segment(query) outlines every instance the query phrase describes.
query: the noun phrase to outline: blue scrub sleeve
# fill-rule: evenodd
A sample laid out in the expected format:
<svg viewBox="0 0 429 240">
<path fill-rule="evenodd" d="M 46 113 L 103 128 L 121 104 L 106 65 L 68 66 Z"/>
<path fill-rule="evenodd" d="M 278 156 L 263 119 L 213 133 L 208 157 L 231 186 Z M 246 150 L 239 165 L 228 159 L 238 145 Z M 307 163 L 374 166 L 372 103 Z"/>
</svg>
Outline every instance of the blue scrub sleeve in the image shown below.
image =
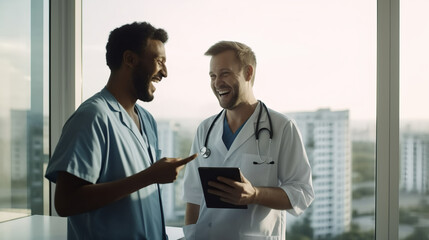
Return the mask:
<svg viewBox="0 0 429 240">
<path fill-rule="evenodd" d="M 103 156 L 106 152 L 107 139 L 105 136 L 107 133 L 106 127 L 107 117 L 103 117 L 102 113 L 89 108 L 83 108 L 75 112 L 65 124 L 59 141 L 48 166 L 46 176 L 51 182 L 56 182 L 58 171 L 65 171 L 89 182 L 96 183 L 102 167 L 102 162 Z"/>
</svg>

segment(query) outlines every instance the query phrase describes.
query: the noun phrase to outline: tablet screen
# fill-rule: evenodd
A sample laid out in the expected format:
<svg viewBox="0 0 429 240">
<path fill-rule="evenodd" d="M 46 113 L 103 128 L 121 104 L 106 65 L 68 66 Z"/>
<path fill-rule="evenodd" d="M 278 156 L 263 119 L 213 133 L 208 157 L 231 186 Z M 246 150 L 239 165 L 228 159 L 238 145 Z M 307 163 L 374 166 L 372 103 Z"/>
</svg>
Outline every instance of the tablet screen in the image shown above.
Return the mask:
<svg viewBox="0 0 429 240">
<path fill-rule="evenodd" d="M 247 209 L 247 205 L 236 205 L 228 203 L 221 201 L 219 196 L 208 193 L 208 188 L 213 188 L 208 185 L 208 181 L 217 181 L 218 176 L 229 178 L 241 182 L 240 173 L 239 168 L 223 167 L 199 167 L 198 169 L 203 189 L 204 197 L 208 208 L 232 208 Z"/>
</svg>

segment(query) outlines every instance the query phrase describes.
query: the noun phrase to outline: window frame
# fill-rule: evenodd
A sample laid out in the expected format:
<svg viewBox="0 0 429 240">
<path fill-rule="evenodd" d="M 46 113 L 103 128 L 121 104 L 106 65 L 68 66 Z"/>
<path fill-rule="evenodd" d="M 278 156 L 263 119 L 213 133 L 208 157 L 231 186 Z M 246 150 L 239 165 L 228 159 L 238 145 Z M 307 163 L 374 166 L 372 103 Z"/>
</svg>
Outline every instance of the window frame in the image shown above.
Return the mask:
<svg viewBox="0 0 429 240">
<path fill-rule="evenodd" d="M 375 213 L 376 223 L 375 229 L 376 233 L 376 239 L 388 239 L 397 240 L 399 232 L 399 159 L 400 161 L 399 151 L 399 89 L 399 0 L 377 0 L 377 97 L 376 103 L 377 107 L 376 124 L 376 205 Z"/>
<path fill-rule="evenodd" d="M 377 110 L 376 121 L 376 186 L 375 233 L 376 239 L 398 239 L 399 210 L 399 83 L 399 0 L 377 0 L 377 89 L 376 106 Z M 82 45 L 81 40 L 82 20 L 82 5 L 81 0 L 50 0 L 50 155 L 55 147 L 61 133 L 62 126 L 68 118 L 81 103 L 82 95 Z M 57 215 L 53 206 L 53 200 L 54 184 L 51 184 L 50 215 Z"/>
<path fill-rule="evenodd" d="M 50 0 L 50 5 L 49 7 L 50 15 L 49 19 L 50 23 L 50 34 L 49 38 L 50 52 L 49 67 L 50 65 L 49 89 L 50 93 L 49 108 L 50 114 L 49 129 L 49 159 L 53 152 L 60 137 L 63 125 L 80 104 L 82 99 L 82 40 L 81 36 L 82 28 L 82 23 L 81 19 L 82 13 L 82 4 L 81 0 Z M 54 206 L 54 200 L 55 184 L 50 183 L 49 187 L 50 197 L 49 211 L 50 215 L 58 216 Z"/>
</svg>

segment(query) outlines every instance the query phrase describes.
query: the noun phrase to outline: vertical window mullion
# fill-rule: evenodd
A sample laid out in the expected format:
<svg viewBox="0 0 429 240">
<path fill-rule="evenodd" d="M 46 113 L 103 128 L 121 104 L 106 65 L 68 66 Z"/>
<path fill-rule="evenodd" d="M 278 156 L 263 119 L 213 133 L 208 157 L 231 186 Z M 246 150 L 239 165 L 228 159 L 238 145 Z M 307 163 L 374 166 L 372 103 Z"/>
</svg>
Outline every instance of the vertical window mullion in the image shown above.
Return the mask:
<svg viewBox="0 0 429 240">
<path fill-rule="evenodd" d="M 81 33 L 81 0 L 50 0 L 50 97 L 50 157 L 59 139 L 63 125 L 68 118 L 80 104 L 82 100 L 82 84 Z M 50 200 L 51 215 L 57 215 L 54 206 L 53 196 L 55 185 L 51 183 L 51 202 Z"/>
<path fill-rule="evenodd" d="M 399 101 L 399 0 L 378 0 L 377 15 L 377 114 L 376 175 L 376 239 L 390 239 L 394 240 L 398 239 L 399 210 Z"/>
</svg>

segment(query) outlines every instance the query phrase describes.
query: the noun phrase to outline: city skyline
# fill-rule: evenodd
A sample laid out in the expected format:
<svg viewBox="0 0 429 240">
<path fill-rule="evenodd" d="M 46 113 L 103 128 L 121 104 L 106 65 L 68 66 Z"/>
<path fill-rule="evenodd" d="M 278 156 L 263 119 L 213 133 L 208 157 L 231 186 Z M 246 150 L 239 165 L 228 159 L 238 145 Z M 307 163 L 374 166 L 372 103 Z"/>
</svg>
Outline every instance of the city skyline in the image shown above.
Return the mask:
<svg viewBox="0 0 429 240">
<path fill-rule="evenodd" d="M 265 102 L 268 107 L 286 114 L 293 112 L 315 112 L 321 109 L 329 109 L 333 111 L 349 111 L 351 140 L 374 148 L 376 144 L 376 36 L 376 1 L 368 0 L 358 1 L 318 0 L 298 1 L 273 1 L 259 6 L 260 1 L 177 1 L 169 0 L 158 2 L 143 0 L 130 0 L 126 2 L 93 0 L 83 2 L 82 30 L 83 58 L 83 100 L 100 90 L 107 82 L 109 71 L 105 63 L 105 45 L 109 31 L 123 24 L 135 21 L 149 21 L 157 27 L 165 28 L 170 33 L 170 39 L 166 46 L 169 77 L 156 85 L 155 100 L 150 103 L 138 102 L 153 114 L 157 121 L 165 120 L 179 122 L 178 129 L 192 140 L 197 126 L 203 119 L 215 114 L 221 110 L 210 88 L 208 70 L 210 57 L 203 56 L 204 51 L 215 42 L 222 39 L 242 41 L 253 48 L 258 60 L 255 88 L 256 97 Z M 0 38 L 0 68 L 5 78 L 0 96 L 0 139 L 2 175 L 1 194 L 4 206 L 17 204 L 8 197 L 16 189 L 11 182 L 31 172 L 16 174 L 34 164 L 41 165 L 40 161 L 48 161 L 50 128 L 47 118 L 56 117 L 56 113 L 49 113 L 49 77 L 48 46 L 45 50 L 43 93 L 30 88 L 35 82 L 30 70 L 38 64 L 32 64 L 31 57 L 38 58 L 31 53 L 31 1 L 0 1 L 0 26 L 3 34 Z M 429 54 L 429 25 L 425 24 L 429 7 L 429 0 L 401 1 L 400 44 L 400 132 L 429 132 L 429 112 L 423 110 L 424 103 L 429 102 L 428 62 L 425 57 Z M 411 234 L 412 230 L 404 231 L 404 227 L 414 229 L 422 226 L 427 228 L 429 221 L 426 215 L 418 215 L 419 211 L 425 213 L 423 201 L 429 202 L 429 195 L 407 193 L 399 196 L 400 207 L 399 234 L 403 236 Z M 43 127 L 43 134 L 38 134 L 36 138 L 28 138 L 33 130 L 22 119 L 14 120 L 32 109 L 33 98 L 44 100 L 43 110 L 46 118 Z M 359 200 L 360 207 L 365 207 L 359 213 L 363 231 L 375 228 L 374 217 L 370 209 L 375 202 L 374 195 Z M 41 203 L 39 198 L 27 195 L 28 209 L 18 206 L 12 211 L 23 211 L 27 215 L 32 214 L 33 200 Z M 401 222 L 407 216 L 418 217 L 417 222 L 406 226 Z M 45 14 L 45 44 L 49 44 L 48 13 Z M 46 215 L 49 209 L 50 199 L 45 185 L 44 207 Z M 359 186 L 362 193 L 369 189 L 376 190 L 375 182 Z M 374 173 L 375 159 L 360 171 Z M 43 159 L 32 159 L 33 151 L 44 151 Z M 17 11 L 8 11 L 10 5 L 14 9 L 22 9 L 26 14 L 16 14 Z M 17 141 L 19 137 L 30 140 L 24 144 Z M 183 139 L 175 139 L 174 144 L 183 144 Z M 167 190 L 176 192 L 181 186 Z M 176 151 L 170 151 L 164 153 L 176 155 Z M 400 135 L 400 143 L 406 142 Z M 29 185 L 23 191 L 34 188 Z M 33 180 L 36 187 L 41 183 Z M 373 158 L 375 150 L 369 152 Z M 103 11 L 98 10 L 102 3 Z M 1 210 L 10 211 L 9 207 Z M 99 18 L 108 20 L 100 22 Z M 415 163 L 410 161 L 409 166 Z"/>
<path fill-rule="evenodd" d="M 351 125 L 347 128 L 347 120 L 344 119 L 344 112 L 332 112 L 326 109 L 320 109 L 322 110 L 311 112 L 294 112 L 295 116 L 291 113 L 290 115 L 294 117 L 301 115 L 297 119 L 298 125 L 304 118 L 310 125 L 311 127 L 314 122 L 314 126 L 319 126 L 318 129 L 314 129 L 317 135 L 311 136 L 311 128 L 298 126 L 302 129 L 304 139 L 309 136 L 319 143 L 310 144 L 313 141 L 306 140 L 306 145 L 310 142 L 309 146 L 318 146 L 318 148 L 312 150 L 308 149 L 309 158 L 313 159 L 312 167 L 316 170 L 318 164 L 313 161 L 316 159 L 321 163 L 325 162 L 327 154 L 323 154 L 318 156 L 324 148 L 319 148 L 327 144 L 329 142 L 323 142 L 327 140 L 333 143 L 342 142 L 334 139 L 330 140 L 331 131 L 341 135 L 345 134 L 344 130 L 350 133 L 350 135 L 358 129 L 354 129 Z M 190 140 L 194 137 L 189 135 L 184 136 L 189 140 L 183 139 L 183 131 L 186 131 L 183 127 L 174 120 L 170 120 L 166 121 L 160 121 L 158 126 L 159 130 L 160 143 L 162 147 L 162 151 L 164 156 L 180 154 L 179 148 L 183 148 L 184 143 L 190 144 Z M 183 219 L 184 209 L 183 205 L 178 206 L 177 203 L 182 203 L 180 199 L 181 185 L 182 184 L 179 179 L 176 184 L 165 185 L 163 194 L 165 203 L 165 210 L 166 220 L 168 220 L 172 226 L 181 226 Z M 355 222 L 352 218 L 352 224 L 362 224 L 362 231 L 374 228 L 373 222 L 373 218 L 363 215 L 358 216 L 359 221 Z M 20 169 L 25 172 L 26 166 L 25 168 L 26 161 L 23 162 L 17 154 L 11 169 Z M 370 130 L 366 132 L 366 137 L 356 140 L 361 143 L 365 142 L 376 145 L 371 136 L 375 134 Z M 340 143 L 336 148 L 335 146 L 333 156 L 337 156 L 339 153 L 337 147 L 346 146 L 348 143 Z M 14 114 L 15 117 L 9 120 L 21 125 L 27 125 L 25 119 L 23 123 L 19 123 L 18 119 L 16 119 L 18 115 Z M 365 201 L 371 200 L 364 206 L 368 209 L 368 204 L 373 204 L 372 197 L 367 197 Z M 318 119 L 317 116 L 321 114 L 325 115 L 329 114 L 332 117 Z M 28 131 L 25 129 L 21 129 L 21 133 L 15 132 L 15 134 L 23 134 Z M 15 170 L 14 176 L 24 176 Z M 342 132 L 335 130 L 339 127 L 341 128 L 346 127 Z M 314 179 L 315 187 L 319 186 L 317 181 L 321 180 Z M 294 223 L 293 218 L 291 218 L 289 224 L 293 225 Z M 375 182 L 369 185 L 374 190 Z M 411 234 L 413 229 L 403 233 Z M 355 200 L 348 197 L 349 201 L 355 202 Z M 10 150 L 20 146 L 12 146 Z M 323 201 L 322 198 L 319 193 L 319 200 Z M 407 208 L 407 202 L 411 199 L 409 199 L 404 203 Z M 344 122 L 338 125 L 334 122 Z M 366 186 L 368 182 L 364 182 L 363 186 Z M 414 204 L 416 204 L 416 200 L 411 200 Z M 368 214 L 364 209 L 363 214 Z M 423 134 L 419 133 L 416 135 L 420 136 Z M 324 211 L 324 209 L 319 209 L 319 211 Z M 351 136 L 349 141 L 354 138 Z M 363 185 L 358 183 L 356 186 Z M 370 207 L 374 210 L 375 206 Z M 327 187 L 322 184 L 321 187 Z M 354 184 L 352 188 L 356 189 Z M 310 118 L 306 117 L 308 116 L 313 116 Z M 44 138 L 48 138 L 47 134 Z M 375 160 L 374 158 L 373 164 L 375 164 Z M 324 206 L 327 204 L 323 204 L 320 206 Z M 429 137 L 429 134 L 424 135 Z M 338 155 L 343 157 L 343 154 Z M 334 123 L 332 126 L 330 122 Z M 352 169 L 354 173 L 356 170 Z M 349 189 L 351 187 L 344 187 Z M 338 234 L 342 231 L 335 233 Z M 361 221 L 367 219 L 363 222 Z"/>
</svg>

